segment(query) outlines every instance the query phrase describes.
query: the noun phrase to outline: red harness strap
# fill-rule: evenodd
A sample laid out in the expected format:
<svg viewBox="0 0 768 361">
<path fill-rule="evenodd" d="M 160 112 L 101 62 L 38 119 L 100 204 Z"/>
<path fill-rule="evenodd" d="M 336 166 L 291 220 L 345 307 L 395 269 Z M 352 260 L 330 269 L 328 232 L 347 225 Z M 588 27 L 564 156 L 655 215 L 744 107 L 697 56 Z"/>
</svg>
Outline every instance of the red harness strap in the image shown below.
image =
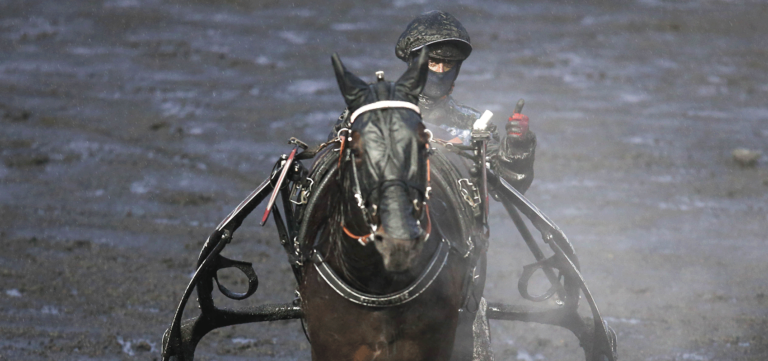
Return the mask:
<svg viewBox="0 0 768 361">
<path fill-rule="evenodd" d="M 350 237 L 358 240 L 358 242 L 362 244 L 364 246 L 368 244 L 369 240 L 369 237 L 373 234 L 371 233 L 362 236 L 358 236 L 350 232 L 342 223 L 342 228 L 345 234 Z"/>
<path fill-rule="evenodd" d="M 340 165 L 342 158 L 345 145 L 346 136 L 341 136 L 341 131 L 340 131 L 338 136 L 340 141 L 340 146 L 338 162 L 337 167 L 340 167 Z M 348 135 L 349 134 L 349 130 L 347 130 Z"/>
</svg>

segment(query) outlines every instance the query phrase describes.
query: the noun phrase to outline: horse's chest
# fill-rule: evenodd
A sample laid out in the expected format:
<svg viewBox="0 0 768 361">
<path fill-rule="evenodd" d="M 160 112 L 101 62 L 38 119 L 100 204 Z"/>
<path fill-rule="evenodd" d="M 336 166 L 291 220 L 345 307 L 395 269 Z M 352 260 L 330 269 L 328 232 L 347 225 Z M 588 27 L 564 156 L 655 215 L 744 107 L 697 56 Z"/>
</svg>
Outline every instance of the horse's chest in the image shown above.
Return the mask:
<svg viewBox="0 0 768 361">
<path fill-rule="evenodd" d="M 460 286 L 459 273 L 449 268 L 445 268 L 433 285 L 418 297 L 405 304 L 392 307 L 368 307 L 355 304 L 343 298 L 328 286 L 314 268 L 310 267 L 300 290 L 302 294 L 312 297 L 303 297 L 302 305 L 305 315 L 316 360 L 406 360 L 447 359 L 443 352 L 451 349 L 460 305 Z"/>
</svg>

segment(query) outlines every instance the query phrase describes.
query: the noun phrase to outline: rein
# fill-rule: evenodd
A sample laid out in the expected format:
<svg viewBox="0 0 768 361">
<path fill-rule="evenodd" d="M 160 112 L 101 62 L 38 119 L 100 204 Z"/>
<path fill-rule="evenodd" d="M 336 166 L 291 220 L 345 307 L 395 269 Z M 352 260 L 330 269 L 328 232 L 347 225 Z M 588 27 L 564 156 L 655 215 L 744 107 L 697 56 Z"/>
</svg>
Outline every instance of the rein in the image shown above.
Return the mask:
<svg viewBox="0 0 768 361">
<path fill-rule="evenodd" d="M 337 136 L 340 142 L 339 158 L 337 164 L 340 167 L 345 148 L 346 140 L 351 137 L 351 128 L 356 118 L 365 113 L 373 110 L 393 108 L 402 108 L 409 109 L 420 115 L 421 113 L 418 106 L 409 102 L 401 101 L 384 100 L 365 105 L 357 109 L 350 117 L 349 128 L 343 128 L 338 131 Z M 357 205 L 360 209 L 371 231 L 367 234 L 359 236 L 350 231 L 345 225 L 342 216 L 341 226 L 344 233 L 351 238 L 356 239 L 362 246 L 366 246 L 373 238 L 378 226 L 373 221 L 371 216 L 366 209 L 360 186 L 354 156 L 352 153 L 351 157 L 354 181 L 354 196 L 357 201 Z M 427 203 L 431 192 L 430 181 L 430 170 L 429 157 L 426 161 L 427 169 L 427 185 L 424 194 L 424 212 L 426 212 L 427 220 L 426 235 L 424 241 L 428 240 L 432 229 L 431 220 Z M 419 188 L 405 182 L 401 182 L 406 186 L 412 188 Z M 425 147 L 429 150 L 429 142 L 428 140 Z M 432 136 L 432 132 L 429 132 L 431 141 Z M 387 179 L 381 183 L 389 182 Z M 341 135 L 345 131 L 347 135 Z M 414 206 L 417 204 L 414 199 Z"/>
</svg>

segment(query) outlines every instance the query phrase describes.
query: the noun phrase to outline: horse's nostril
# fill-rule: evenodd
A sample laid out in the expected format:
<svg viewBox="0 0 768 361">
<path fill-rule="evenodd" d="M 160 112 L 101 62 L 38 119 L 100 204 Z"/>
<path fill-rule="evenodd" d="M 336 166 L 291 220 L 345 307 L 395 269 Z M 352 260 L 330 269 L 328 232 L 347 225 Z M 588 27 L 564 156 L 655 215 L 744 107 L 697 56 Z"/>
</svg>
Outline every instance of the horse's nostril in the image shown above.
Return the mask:
<svg viewBox="0 0 768 361">
<path fill-rule="evenodd" d="M 383 237 L 380 235 L 375 235 L 374 237 L 375 241 L 383 242 L 381 241 L 383 241 Z"/>
</svg>

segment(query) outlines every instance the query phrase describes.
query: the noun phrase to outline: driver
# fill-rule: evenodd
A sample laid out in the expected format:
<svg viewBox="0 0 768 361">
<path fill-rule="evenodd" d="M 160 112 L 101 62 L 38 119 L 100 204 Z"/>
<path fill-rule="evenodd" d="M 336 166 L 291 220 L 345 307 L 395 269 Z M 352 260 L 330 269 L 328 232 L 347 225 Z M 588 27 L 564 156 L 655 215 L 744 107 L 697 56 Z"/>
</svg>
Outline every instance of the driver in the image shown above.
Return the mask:
<svg viewBox="0 0 768 361">
<path fill-rule="evenodd" d="M 405 62 L 413 61 L 417 50 L 428 45 L 430 59 L 427 83 L 421 95 L 419 104 L 424 122 L 433 124 L 447 131 L 463 143 L 469 144 L 472 125 L 482 115 L 479 111 L 456 102 L 451 94 L 463 63 L 469 56 L 472 50 L 469 34 L 459 21 L 447 12 L 439 11 L 432 11 L 420 15 L 409 24 L 398 40 L 395 49 L 396 56 Z M 493 141 L 489 144 L 488 153 L 491 159 L 491 168 L 523 194 L 533 181 L 533 166 L 536 143 L 536 136 L 528 127 L 528 117 L 521 114 L 514 114 L 508 121 L 505 127 L 505 134 L 499 135 L 497 129 L 493 129 Z"/>
</svg>

